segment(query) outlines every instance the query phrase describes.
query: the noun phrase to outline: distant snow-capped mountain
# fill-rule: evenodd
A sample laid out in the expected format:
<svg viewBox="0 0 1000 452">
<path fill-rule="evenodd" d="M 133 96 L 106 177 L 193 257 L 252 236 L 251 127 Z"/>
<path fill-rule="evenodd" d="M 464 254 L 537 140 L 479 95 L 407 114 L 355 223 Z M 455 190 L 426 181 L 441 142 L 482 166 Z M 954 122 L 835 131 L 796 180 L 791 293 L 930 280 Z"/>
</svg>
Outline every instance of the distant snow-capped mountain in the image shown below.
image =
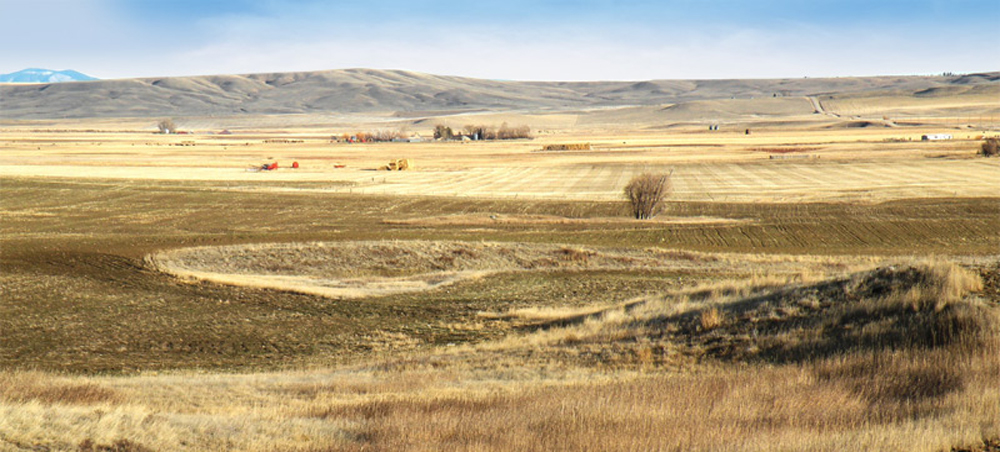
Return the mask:
<svg viewBox="0 0 1000 452">
<path fill-rule="evenodd" d="M 35 68 L 29 68 L 17 72 L 6 74 L 0 74 L 0 83 L 51 83 L 77 81 L 88 81 L 97 79 L 73 70 L 56 71 L 52 70 Z"/>
</svg>

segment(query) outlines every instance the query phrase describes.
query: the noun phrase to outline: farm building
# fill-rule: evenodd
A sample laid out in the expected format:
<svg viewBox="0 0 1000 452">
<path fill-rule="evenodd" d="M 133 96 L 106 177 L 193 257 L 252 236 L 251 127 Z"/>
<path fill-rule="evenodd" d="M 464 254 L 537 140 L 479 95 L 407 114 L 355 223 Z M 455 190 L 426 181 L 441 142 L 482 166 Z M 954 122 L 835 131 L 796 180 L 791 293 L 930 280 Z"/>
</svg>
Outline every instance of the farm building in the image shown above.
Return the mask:
<svg viewBox="0 0 1000 452">
<path fill-rule="evenodd" d="M 926 135 L 922 135 L 921 140 L 924 141 L 930 141 L 949 140 L 953 138 L 952 134 L 930 134 Z"/>
</svg>

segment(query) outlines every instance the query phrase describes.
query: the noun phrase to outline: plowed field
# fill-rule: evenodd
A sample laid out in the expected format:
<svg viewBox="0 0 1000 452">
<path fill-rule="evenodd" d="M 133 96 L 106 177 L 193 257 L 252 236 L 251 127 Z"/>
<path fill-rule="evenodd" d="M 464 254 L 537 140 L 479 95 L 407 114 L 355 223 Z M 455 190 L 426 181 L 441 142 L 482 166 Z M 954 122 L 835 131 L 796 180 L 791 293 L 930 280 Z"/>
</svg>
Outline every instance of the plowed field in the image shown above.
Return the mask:
<svg viewBox="0 0 1000 452">
<path fill-rule="evenodd" d="M 694 221 L 607 221 L 623 215 L 623 203 L 356 195 L 318 192 L 291 185 L 288 190 L 233 190 L 223 182 L 52 180 L 5 178 L 0 189 L 3 217 L 0 227 L 0 367 L 119 372 L 173 368 L 254 369 L 356 361 L 438 344 L 484 340 L 504 335 L 513 326 L 501 320 L 484 320 L 478 313 L 535 307 L 584 306 L 623 303 L 632 298 L 708 280 L 755 273 L 738 266 L 697 265 L 710 257 L 684 250 L 728 253 L 840 255 L 831 262 L 850 265 L 854 255 L 995 255 L 1000 248 L 1000 204 L 996 198 L 910 199 L 877 204 L 680 202 L 670 203 L 668 217 Z M 359 240 L 487 241 L 675 250 L 676 259 L 690 260 L 691 266 L 663 269 L 565 268 L 542 272 L 510 272 L 462 282 L 424 292 L 393 294 L 346 302 L 282 291 L 180 281 L 148 266 L 142 258 L 158 251 L 197 246 Z M 546 221 L 503 221 L 509 218 L 542 218 Z"/>
</svg>

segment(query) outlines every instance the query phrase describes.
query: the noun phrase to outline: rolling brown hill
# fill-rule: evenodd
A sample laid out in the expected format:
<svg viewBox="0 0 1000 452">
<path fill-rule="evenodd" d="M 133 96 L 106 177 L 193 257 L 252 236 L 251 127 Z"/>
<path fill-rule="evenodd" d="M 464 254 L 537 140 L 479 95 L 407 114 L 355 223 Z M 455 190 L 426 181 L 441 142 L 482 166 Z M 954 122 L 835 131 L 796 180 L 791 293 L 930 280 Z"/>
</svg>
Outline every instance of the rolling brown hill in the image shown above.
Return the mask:
<svg viewBox="0 0 1000 452">
<path fill-rule="evenodd" d="M 435 75 L 395 70 L 347 69 L 332 71 L 108 80 L 51 84 L 0 84 L 0 119 L 17 120 L 103 117 L 210 116 L 323 113 L 402 112 L 546 111 L 623 106 L 644 106 L 737 98 L 806 96 L 879 92 L 921 97 L 957 94 L 986 84 L 991 91 L 1000 86 L 1000 72 L 951 76 L 904 76 L 780 79 L 716 80 L 662 80 L 631 82 L 535 82 L 501 81 Z"/>
</svg>

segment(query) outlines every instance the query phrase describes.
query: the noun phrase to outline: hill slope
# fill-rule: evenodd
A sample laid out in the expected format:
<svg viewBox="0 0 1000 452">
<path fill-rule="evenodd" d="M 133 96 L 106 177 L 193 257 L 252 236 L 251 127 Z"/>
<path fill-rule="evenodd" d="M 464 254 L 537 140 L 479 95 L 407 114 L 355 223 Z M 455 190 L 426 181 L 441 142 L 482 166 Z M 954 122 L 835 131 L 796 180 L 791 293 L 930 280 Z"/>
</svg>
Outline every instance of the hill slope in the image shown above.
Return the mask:
<svg viewBox="0 0 1000 452">
<path fill-rule="evenodd" d="M 955 86 L 986 84 L 1000 86 L 1000 73 L 953 76 L 860 77 L 823 79 L 719 80 L 661 80 L 637 82 L 527 82 L 497 81 L 390 70 L 348 69 L 333 71 L 111 80 L 56 84 L 0 86 L 0 118 L 24 119 L 272 114 L 385 112 L 400 111 L 558 110 L 631 105 L 653 105 L 716 99 L 799 96 L 876 91 L 900 91 L 909 94 L 945 91 Z"/>
</svg>

